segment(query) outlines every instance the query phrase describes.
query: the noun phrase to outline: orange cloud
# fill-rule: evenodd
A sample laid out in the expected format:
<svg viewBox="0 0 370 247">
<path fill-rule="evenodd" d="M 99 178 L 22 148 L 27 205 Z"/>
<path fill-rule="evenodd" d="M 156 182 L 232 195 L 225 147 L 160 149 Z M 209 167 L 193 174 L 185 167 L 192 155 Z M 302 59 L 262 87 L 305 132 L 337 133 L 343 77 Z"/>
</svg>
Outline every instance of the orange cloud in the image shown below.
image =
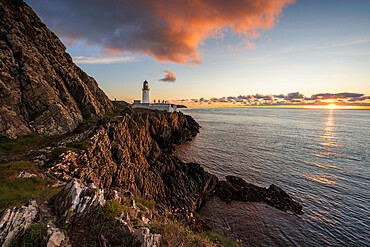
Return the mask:
<svg viewBox="0 0 370 247">
<path fill-rule="evenodd" d="M 164 72 L 168 73 L 163 77 L 165 78 L 159 79 L 159 81 L 168 82 L 174 82 L 176 81 L 176 77 L 174 73 L 168 70 L 164 70 Z"/>
<path fill-rule="evenodd" d="M 147 54 L 155 58 L 159 61 L 166 61 L 178 63 L 201 63 L 203 60 L 198 49 L 208 38 L 214 38 L 223 37 L 227 31 L 239 35 L 244 45 L 253 50 L 254 45 L 249 41 L 259 37 L 261 33 L 272 28 L 280 15 L 283 8 L 295 2 L 295 0 L 189 0 L 157 0 L 153 1 L 145 0 L 130 1 L 126 0 L 109 0 L 105 1 L 97 0 L 57 0 L 53 1 L 41 0 L 28 0 L 27 2 L 41 15 L 48 25 L 60 35 L 66 38 L 85 41 L 86 43 L 101 46 L 103 51 L 111 55 L 127 52 Z"/>
</svg>

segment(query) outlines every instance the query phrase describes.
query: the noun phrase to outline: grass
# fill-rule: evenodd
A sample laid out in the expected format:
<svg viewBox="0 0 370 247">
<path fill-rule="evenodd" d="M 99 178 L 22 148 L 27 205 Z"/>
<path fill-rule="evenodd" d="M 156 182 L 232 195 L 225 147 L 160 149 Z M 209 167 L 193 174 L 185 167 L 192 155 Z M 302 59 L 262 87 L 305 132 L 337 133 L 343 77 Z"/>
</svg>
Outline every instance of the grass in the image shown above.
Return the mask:
<svg viewBox="0 0 370 247">
<path fill-rule="evenodd" d="M 100 214 L 103 218 L 104 219 L 108 220 L 121 216 L 122 212 L 127 209 L 121 204 L 116 200 L 112 199 L 113 200 L 108 200 L 102 209 L 101 208 Z"/>
<path fill-rule="evenodd" d="M 217 244 L 221 244 L 222 246 L 229 247 L 239 247 L 240 245 L 236 242 L 235 241 L 222 236 L 222 235 L 219 234 L 211 231 L 207 231 L 206 234 L 207 238 L 212 242 Z"/>
<path fill-rule="evenodd" d="M 134 199 L 138 207 L 142 210 L 145 208 L 141 207 L 140 206 L 142 205 L 153 211 L 154 209 L 154 203 L 151 202 L 142 198 L 139 198 L 138 197 L 134 198 Z"/>
<path fill-rule="evenodd" d="M 78 152 L 82 150 L 86 150 L 90 148 L 91 148 L 91 144 L 85 141 L 75 141 L 66 144 L 66 147 L 58 147 L 54 149 L 49 153 L 45 153 L 44 155 L 51 160 L 53 160 L 55 159 L 61 154 L 68 151 Z"/>
<path fill-rule="evenodd" d="M 123 110 L 127 108 L 129 106 L 124 106 L 116 102 L 112 101 L 113 105 L 116 109 L 115 111 L 116 113 Z"/>
<path fill-rule="evenodd" d="M 208 240 L 203 234 L 199 233 L 195 233 L 182 225 L 181 223 L 175 222 L 168 222 L 165 224 L 161 223 L 157 224 L 153 224 L 149 226 L 151 232 L 161 234 L 161 246 L 201 246 L 199 247 L 217 246 L 213 243 Z"/>
<path fill-rule="evenodd" d="M 17 177 L 20 172 L 24 171 L 35 174 L 39 173 L 40 171 L 39 169 L 34 163 L 25 161 L 18 161 L 16 162 L 12 162 L 8 163 L 0 164 L 0 180 L 7 179 L 13 179 Z"/>
<path fill-rule="evenodd" d="M 88 119 L 83 119 L 83 123 L 95 123 L 99 121 L 97 119 L 87 118 Z"/>
<path fill-rule="evenodd" d="M 30 144 L 34 144 L 39 143 L 44 140 L 44 137 L 38 136 L 39 135 L 29 134 L 31 135 L 27 135 L 21 136 L 16 139 L 12 139 L 5 136 L 4 135 L 0 135 L 0 153 L 3 152 L 8 152 L 12 151 L 25 149 L 29 147 Z"/>
<path fill-rule="evenodd" d="M 105 113 L 103 116 L 106 118 L 112 118 L 118 115 L 115 113 Z"/>
<path fill-rule="evenodd" d="M 49 153 L 44 153 L 45 156 L 51 160 L 52 160 L 56 159 L 59 155 L 65 152 L 71 150 L 69 151 L 74 151 L 76 152 L 81 150 L 75 148 L 69 147 L 58 147 L 54 149 Z"/>
<path fill-rule="evenodd" d="M 165 223 L 161 222 L 152 224 L 148 226 L 151 232 L 161 234 L 161 246 L 201 246 L 205 247 L 212 246 L 239 247 L 240 246 L 238 243 L 219 234 L 211 231 L 200 233 L 194 232 L 190 229 L 180 222 L 174 221 L 169 221 Z"/>
<path fill-rule="evenodd" d="M 52 182 L 48 180 L 44 180 L 37 177 L 18 179 L 16 178 L 20 171 L 25 171 L 36 174 L 40 172 L 34 163 L 29 162 L 19 161 L 15 162 L 0 164 L 0 211 L 10 207 L 22 205 L 26 203 L 31 199 L 42 200 L 48 200 L 52 196 L 60 191 L 60 188 L 54 188 L 48 187 Z"/>
<path fill-rule="evenodd" d="M 75 141 L 73 142 L 68 143 L 67 142 L 66 147 L 73 148 L 81 150 L 86 150 L 90 148 L 91 148 L 91 144 L 85 141 Z"/>
<path fill-rule="evenodd" d="M 11 246 L 14 247 L 32 247 L 41 246 L 43 240 L 46 235 L 47 231 L 47 227 L 41 224 L 36 224 L 31 226 L 26 230 L 24 234 L 19 237 L 19 238 L 12 242 Z"/>
</svg>

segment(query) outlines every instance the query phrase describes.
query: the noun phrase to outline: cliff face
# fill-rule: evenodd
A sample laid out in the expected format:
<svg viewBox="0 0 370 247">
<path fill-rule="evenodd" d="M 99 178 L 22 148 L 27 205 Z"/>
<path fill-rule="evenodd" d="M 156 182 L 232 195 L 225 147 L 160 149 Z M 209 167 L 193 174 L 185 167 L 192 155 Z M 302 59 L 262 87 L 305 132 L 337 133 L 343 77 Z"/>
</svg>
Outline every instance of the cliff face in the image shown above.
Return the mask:
<svg viewBox="0 0 370 247">
<path fill-rule="evenodd" d="M 124 113 L 122 118 L 115 119 L 99 124 L 88 139 L 91 145 L 91 149 L 78 153 L 67 153 L 62 155 L 56 164 L 49 169 L 49 174 L 68 182 L 72 177 L 76 177 L 88 183 L 92 182 L 100 188 L 108 188 L 120 191 L 130 191 L 137 196 L 156 201 L 160 207 L 172 207 L 192 211 L 197 209 L 203 201 L 203 196 L 213 189 L 216 183 L 216 177 L 204 171 L 199 164 L 182 162 L 177 158 L 168 154 L 169 151 L 174 143 L 182 143 L 198 133 L 199 126 L 192 118 L 181 113 L 150 112 L 146 113 L 129 113 Z"/>
<path fill-rule="evenodd" d="M 6 135 L 10 137 L 32 133 L 43 135 L 49 135 L 66 133 L 74 129 L 85 118 L 98 118 L 113 108 L 112 104 L 93 78 L 89 76 L 74 64 L 70 55 L 65 52 L 66 48 L 54 33 L 49 30 L 40 20 L 30 7 L 21 1 L 10 1 L 0 0 L 0 114 L 0 134 Z"/>
</svg>

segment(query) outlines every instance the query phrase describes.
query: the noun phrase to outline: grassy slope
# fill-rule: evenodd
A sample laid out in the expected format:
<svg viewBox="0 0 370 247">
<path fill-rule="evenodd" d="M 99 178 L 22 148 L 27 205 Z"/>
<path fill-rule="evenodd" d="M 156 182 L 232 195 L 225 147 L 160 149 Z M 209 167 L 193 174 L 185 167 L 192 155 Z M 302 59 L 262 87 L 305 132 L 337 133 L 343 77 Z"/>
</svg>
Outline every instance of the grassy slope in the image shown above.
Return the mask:
<svg viewBox="0 0 370 247">
<path fill-rule="evenodd" d="M 22 161 L 0 164 L 0 211 L 13 206 L 17 206 L 25 204 L 31 199 L 42 200 L 47 200 L 53 195 L 57 193 L 61 188 L 51 188 L 52 181 L 42 179 L 37 177 L 18 179 L 16 178 L 21 171 L 26 171 L 30 173 L 37 174 L 40 172 L 34 163 Z"/>
</svg>

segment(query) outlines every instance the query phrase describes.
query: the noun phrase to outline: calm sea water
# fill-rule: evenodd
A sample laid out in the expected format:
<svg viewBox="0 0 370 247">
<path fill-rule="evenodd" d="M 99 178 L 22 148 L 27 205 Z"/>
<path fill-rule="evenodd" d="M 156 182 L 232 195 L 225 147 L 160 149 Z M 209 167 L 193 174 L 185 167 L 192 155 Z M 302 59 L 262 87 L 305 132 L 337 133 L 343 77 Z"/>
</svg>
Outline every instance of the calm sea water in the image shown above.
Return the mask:
<svg viewBox="0 0 370 247">
<path fill-rule="evenodd" d="M 288 246 L 370 246 L 370 150 L 370 110 L 272 109 L 241 108 L 237 109 L 184 109 L 183 112 L 192 116 L 202 127 L 200 133 L 193 141 L 179 146 L 176 153 L 182 160 L 198 162 L 203 165 L 205 169 L 221 178 L 227 175 L 239 176 L 252 183 L 266 187 L 273 183 L 285 190 L 296 200 L 303 205 L 304 216 L 296 216 L 287 214 L 263 204 L 249 203 L 235 203 L 228 206 L 233 215 L 222 215 L 234 231 L 233 236 L 242 239 L 246 246 L 269 246 L 273 245 Z"/>
</svg>

